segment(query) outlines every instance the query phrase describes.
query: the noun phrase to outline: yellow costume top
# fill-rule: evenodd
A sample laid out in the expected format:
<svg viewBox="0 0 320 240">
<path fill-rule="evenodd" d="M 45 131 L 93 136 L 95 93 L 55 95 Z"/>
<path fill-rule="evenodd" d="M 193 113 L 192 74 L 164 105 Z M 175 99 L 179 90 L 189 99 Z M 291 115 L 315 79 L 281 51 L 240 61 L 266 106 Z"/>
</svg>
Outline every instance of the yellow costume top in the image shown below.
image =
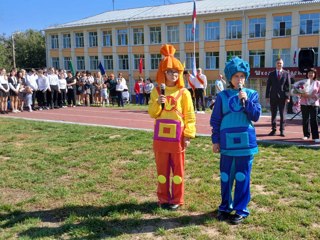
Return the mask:
<svg viewBox="0 0 320 240">
<path fill-rule="evenodd" d="M 158 102 L 159 93 L 155 87 L 152 91 L 148 111 L 149 115 L 153 118 L 158 119 L 165 119 L 178 120 L 181 124 L 183 131 L 183 136 L 185 137 L 194 138 L 196 133 L 195 122 L 195 116 L 192 99 L 190 93 L 187 89 L 175 87 L 166 87 L 165 92 L 166 98 L 167 100 L 165 104 L 165 108 L 162 110 L 161 106 Z M 175 99 L 179 94 L 179 93 L 182 95 L 176 99 Z"/>
</svg>

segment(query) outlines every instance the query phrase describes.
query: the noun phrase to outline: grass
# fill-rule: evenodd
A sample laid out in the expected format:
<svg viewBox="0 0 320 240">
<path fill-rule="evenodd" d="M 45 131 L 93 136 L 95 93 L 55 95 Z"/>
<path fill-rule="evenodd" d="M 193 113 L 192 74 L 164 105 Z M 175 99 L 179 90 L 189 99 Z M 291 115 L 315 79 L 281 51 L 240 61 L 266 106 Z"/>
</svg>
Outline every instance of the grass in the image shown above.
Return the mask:
<svg viewBox="0 0 320 240">
<path fill-rule="evenodd" d="M 249 205 L 251 216 L 241 226 L 233 226 L 215 219 L 216 209 L 220 201 L 219 170 L 219 155 L 212 153 L 210 139 L 203 136 L 193 140 L 186 157 L 186 175 L 185 206 L 176 212 L 159 209 L 156 204 L 156 181 L 155 166 L 152 148 L 152 133 L 147 132 L 53 123 L 48 123 L 0 118 L 0 239 L 160 239 L 296 239 L 320 239 L 320 163 L 320 151 L 295 147 L 269 146 L 260 145 L 260 153 L 255 157 L 252 175 L 252 200 Z"/>
</svg>

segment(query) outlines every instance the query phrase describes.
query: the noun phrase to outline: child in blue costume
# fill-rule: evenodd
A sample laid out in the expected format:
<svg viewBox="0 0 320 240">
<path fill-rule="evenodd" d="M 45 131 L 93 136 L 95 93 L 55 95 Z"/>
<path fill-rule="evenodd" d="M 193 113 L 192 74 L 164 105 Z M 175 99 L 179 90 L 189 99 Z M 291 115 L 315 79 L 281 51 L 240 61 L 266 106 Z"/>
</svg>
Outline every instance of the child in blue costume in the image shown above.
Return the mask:
<svg viewBox="0 0 320 240">
<path fill-rule="evenodd" d="M 218 210 L 218 221 L 224 221 L 229 220 L 232 224 L 237 224 L 243 221 L 249 214 L 247 206 L 250 200 L 250 175 L 253 161 L 253 157 L 258 151 L 255 130 L 252 121 L 257 122 L 261 113 L 261 108 L 258 93 L 252 89 L 242 88 L 250 73 L 250 68 L 247 62 L 235 56 L 231 61 L 227 62 L 224 72 L 231 87 L 219 93 L 217 96 L 210 120 L 210 124 L 212 127 L 212 133 L 213 153 L 221 153 L 220 160 L 221 190 L 222 200 Z M 232 195 L 232 188 L 235 181 L 234 195 Z M 235 210 L 235 214 L 230 213 Z"/>
</svg>

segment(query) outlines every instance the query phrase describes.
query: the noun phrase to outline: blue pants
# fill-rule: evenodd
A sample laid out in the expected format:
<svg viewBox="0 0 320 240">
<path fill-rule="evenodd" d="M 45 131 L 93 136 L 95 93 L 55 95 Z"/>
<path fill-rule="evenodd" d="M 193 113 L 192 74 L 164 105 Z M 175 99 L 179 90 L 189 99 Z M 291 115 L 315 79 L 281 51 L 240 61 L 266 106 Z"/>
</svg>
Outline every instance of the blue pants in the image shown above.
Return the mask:
<svg viewBox="0 0 320 240">
<path fill-rule="evenodd" d="M 249 211 L 247 207 L 250 200 L 250 177 L 253 160 L 253 155 L 247 156 L 239 156 L 235 157 L 231 156 L 221 155 L 220 162 L 221 186 L 221 193 L 222 201 L 219 207 L 219 211 L 227 212 L 231 212 L 235 210 L 237 214 L 244 216 L 249 216 Z M 234 197 L 232 200 L 232 192 L 234 182 L 235 182 Z"/>
</svg>

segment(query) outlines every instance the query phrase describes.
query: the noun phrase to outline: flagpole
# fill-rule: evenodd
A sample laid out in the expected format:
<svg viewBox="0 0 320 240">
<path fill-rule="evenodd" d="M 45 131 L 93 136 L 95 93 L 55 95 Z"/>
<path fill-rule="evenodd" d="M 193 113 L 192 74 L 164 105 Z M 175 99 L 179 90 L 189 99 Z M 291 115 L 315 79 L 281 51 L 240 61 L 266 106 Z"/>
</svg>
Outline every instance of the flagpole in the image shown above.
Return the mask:
<svg viewBox="0 0 320 240">
<path fill-rule="evenodd" d="M 193 64 L 192 69 L 193 67 L 192 71 L 195 78 L 196 76 L 196 62 L 195 49 L 196 33 L 196 0 L 194 0 L 193 3 L 193 8 L 192 23 L 193 27 L 192 25 L 193 42 L 193 54 L 194 52 L 193 59 Z"/>
</svg>

